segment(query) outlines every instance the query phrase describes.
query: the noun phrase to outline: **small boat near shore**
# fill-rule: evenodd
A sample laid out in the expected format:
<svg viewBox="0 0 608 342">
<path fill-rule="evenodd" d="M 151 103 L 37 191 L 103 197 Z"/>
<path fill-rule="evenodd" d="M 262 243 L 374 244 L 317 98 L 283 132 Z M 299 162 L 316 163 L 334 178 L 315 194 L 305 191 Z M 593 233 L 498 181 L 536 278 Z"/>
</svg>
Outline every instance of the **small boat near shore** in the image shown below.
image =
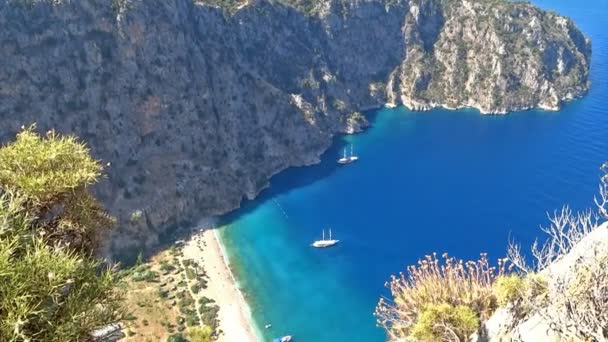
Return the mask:
<svg viewBox="0 0 608 342">
<path fill-rule="evenodd" d="M 292 341 L 292 336 L 288 335 L 286 336 L 284 336 L 277 338 L 274 339 L 273 342 L 288 342 Z"/>
<path fill-rule="evenodd" d="M 329 239 L 325 239 L 324 230 L 322 232 L 322 239 L 313 242 L 312 246 L 316 248 L 322 248 L 329 247 L 335 245 L 340 241 L 332 239 L 331 232 L 331 227 L 329 230 Z"/>
<path fill-rule="evenodd" d="M 345 147 L 344 151 L 343 156 L 339 159 L 336 161 L 340 164 L 349 164 L 358 160 L 359 158 L 358 156 L 354 155 L 353 150 L 353 146 L 351 143 L 350 154 L 351 155 L 347 156 L 346 149 Z"/>
</svg>

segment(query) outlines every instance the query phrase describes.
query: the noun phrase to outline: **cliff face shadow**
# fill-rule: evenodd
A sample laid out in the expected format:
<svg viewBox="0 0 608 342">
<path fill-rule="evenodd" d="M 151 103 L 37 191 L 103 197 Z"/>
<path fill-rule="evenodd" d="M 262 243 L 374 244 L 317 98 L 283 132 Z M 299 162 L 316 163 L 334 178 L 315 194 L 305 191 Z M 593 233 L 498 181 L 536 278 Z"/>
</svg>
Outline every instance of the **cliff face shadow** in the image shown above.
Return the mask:
<svg viewBox="0 0 608 342">
<path fill-rule="evenodd" d="M 336 163 L 336 159 L 340 156 L 342 151 L 348 143 L 343 135 L 336 135 L 332 140 L 332 145 L 320 156 L 321 162 L 315 165 L 289 168 L 272 177 L 269 181 L 270 185 L 265 189 L 253 200 L 242 200 L 241 207 L 220 217 L 215 227 L 218 228 L 236 221 L 241 217 L 255 210 L 261 205 L 272 198 L 312 184 L 331 175 L 343 166 Z M 122 267 L 128 267 L 134 265 L 140 253 L 145 260 L 160 251 L 170 248 L 179 240 L 187 240 L 198 231 L 196 221 L 184 221 L 166 229 L 158 237 L 158 244 L 150 248 L 135 248 L 119 255 L 115 255 L 116 261 L 120 261 Z M 370 110 L 363 113 L 370 124 L 366 131 L 358 134 L 365 134 L 375 124 L 379 110 Z"/>
<path fill-rule="evenodd" d="M 272 177 L 269 181 L 270 185 L 266 188 L 253 200 L 242 199 L 241 207 L 220 217 L 213 229 L 218 228 L 236 221 L 243 215 L 250 213 L 266 202 L 274 197 L 288 192 L 298 188 L 310 185 L 336 172 L 340 166 L 335 160 L 347 143 L 342 135 L 333 137 L 331 147 L 322 154 L 320 163 L 310 166 L 289 168 Z M 146 260 L 157 253 L 172 247 L 177 241 L 187 240 L 198 231 L 197 221 L 183 221 L 168 228 L 158 235 L 158 244 L 151 248 L 134 249 L 115 256 L 124 268 L 133 266 L 140 255 Z"/>
<path fill-rule="evenodd" d="M 265 189 L 253 200 L 244 200 L 239 208 L 221 217 L 217 226 L 227 225 L 238 220 L 242 216 L 247 214 L 255 210 L 266 201 L 299 188 L 311 185 L 318 181 L 331 175 L 343 166 L 335 162 L 341 154 L 341 152 L 348 144 L 344 135 L 335 135 L 329 149 L 325 151 L 321 157 L 321 162 L 315 165 L 291 168 L 285 170 L 271 178 L 269 187 Z M 370 125 L 365 131 L 358 134 L 365 134 L 367 130 L 371 129 L 380 111 L 374 110 L 363 112 Z"/>
</svg>

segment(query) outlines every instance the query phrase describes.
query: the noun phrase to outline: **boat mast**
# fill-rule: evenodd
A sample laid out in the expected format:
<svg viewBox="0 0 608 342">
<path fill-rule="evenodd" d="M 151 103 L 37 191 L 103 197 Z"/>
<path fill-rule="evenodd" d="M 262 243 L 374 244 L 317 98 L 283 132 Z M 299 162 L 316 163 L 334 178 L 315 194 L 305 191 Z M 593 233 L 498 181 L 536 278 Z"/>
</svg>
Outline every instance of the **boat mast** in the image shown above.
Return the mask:
<svg viewBox="0 0 608 342">
<path fill-rule="evenodd" d="M 351 144 L 351 152 L 350 150 L 351 154 L 350 152 L 352 158 L 353 154 L 353 144 Z"/>
<path fill-rule="evenodd" d="M 324 228 L 322 231 L 322 240 L 325 240 L 324 233 Z"/>
<path fill-rule="evenodd" d="M 332 240 L 331 232 L 331 228 L 329 228 L 329 240 Z"/>
</svg>

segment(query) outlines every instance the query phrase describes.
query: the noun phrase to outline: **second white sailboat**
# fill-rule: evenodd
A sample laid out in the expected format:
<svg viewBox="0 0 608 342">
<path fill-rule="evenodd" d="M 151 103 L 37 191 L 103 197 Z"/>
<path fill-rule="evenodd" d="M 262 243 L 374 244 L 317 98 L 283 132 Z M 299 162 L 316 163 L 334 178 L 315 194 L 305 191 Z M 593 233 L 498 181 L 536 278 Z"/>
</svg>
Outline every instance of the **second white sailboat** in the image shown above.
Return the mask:
<svg viewBox="0 0 608 342">
<path fill-rule="evenodd" d="M 346 148 L 344 150 L 343 156 L 339 159 L 336 161 L 340 164 L 348 164 L 356 161 L 360 158 L 358 156 L 354 155 L 353 149 L 353 145 L 351 143 L 350 148 L 350 155 L 348 156 L 347 157 Z"/>
<path fill-rule="evenodd" d="M 339 240 L 336 240 L 332 239 L 331 228 L 329 228 L 329 239 L 325 239 L 324 230 L 322 232 L 322 239 L 313 242 L 312 246 L 317 248 L 321 248 L 333 246 L 339 242 Z"/>
</svg>

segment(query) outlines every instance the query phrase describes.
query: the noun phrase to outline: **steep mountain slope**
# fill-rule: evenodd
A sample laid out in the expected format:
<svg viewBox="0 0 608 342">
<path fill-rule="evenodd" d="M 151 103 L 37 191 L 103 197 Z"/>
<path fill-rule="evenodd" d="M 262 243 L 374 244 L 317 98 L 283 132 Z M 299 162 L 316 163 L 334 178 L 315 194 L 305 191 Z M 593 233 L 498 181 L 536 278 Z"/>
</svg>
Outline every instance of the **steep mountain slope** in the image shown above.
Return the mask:
<svg viewBox="0 0 608 342">
<path fill-rule="evenodd" d="M 122 223 L 108 248 L 120 252 L 156 243 L 158 234 L 198 216 L 221 214 L 236 208 L 244 197 L 252 198 L 266 185 L 270 176 L 288 167 L 314 164 L 337 132 L 355 132 L 367 124 L 357 110 L 382 103 L 402 103 L 416 109 L 471 106 L 492 113 L 535 107 L 557 109 L 562 101 L 582 95 L 588 88 L 590 44 L 570 20 L 525 4 L 499 1 L 417 0 L 365 1 L 343 0 L 287 2 L 256 0 L 246 3 L 222 3 L 185 0 L 62 0 L 1 0 L 0 5 L 0 137 L 6 142 L 21 125 L 37 122 L 41 130 L 53 128 L 82 136 L 92 147 L 97 157 L 111 163 L 106 181 L 97 191 Z"/>
</svg>

